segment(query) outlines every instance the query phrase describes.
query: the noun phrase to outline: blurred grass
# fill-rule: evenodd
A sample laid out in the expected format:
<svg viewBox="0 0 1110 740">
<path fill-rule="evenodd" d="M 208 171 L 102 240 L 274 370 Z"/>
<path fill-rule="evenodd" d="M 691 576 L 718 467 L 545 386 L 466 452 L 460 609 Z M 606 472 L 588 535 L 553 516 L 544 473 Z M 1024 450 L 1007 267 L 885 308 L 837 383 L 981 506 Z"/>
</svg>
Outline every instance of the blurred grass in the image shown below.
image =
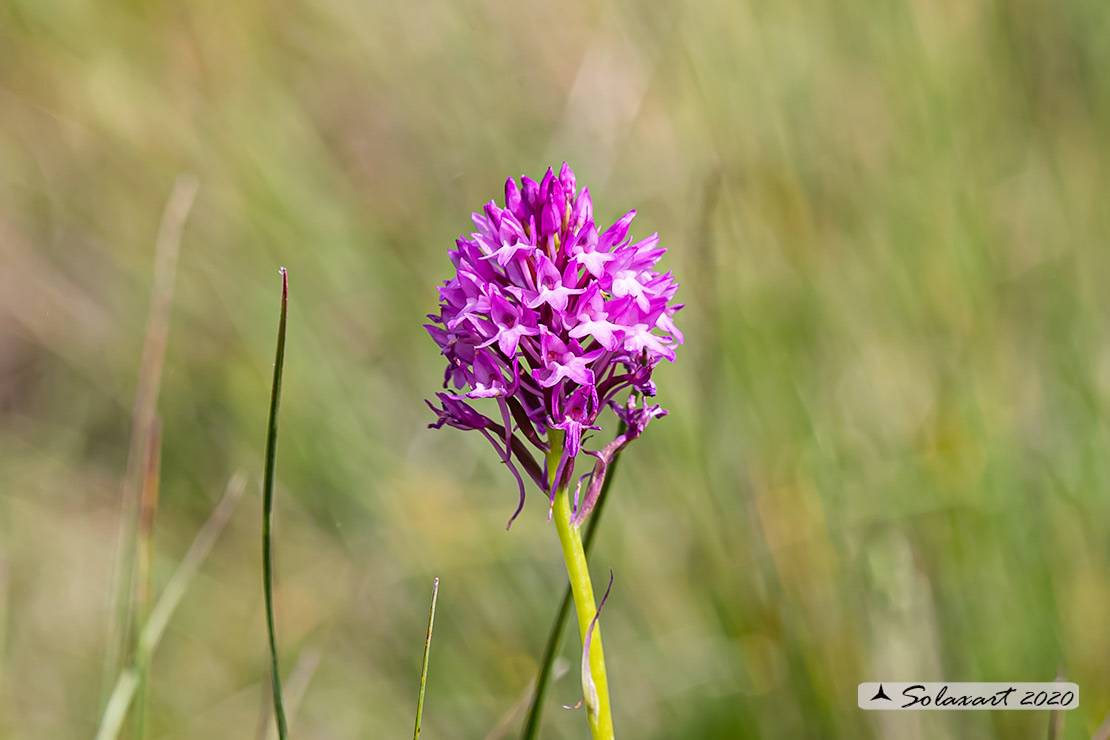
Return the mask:
<svg viewBox="0 0 1110 740">
<path fill-rule="evenodd" d="M 478 438 L 424 429 L 442 367 L 420 324 L 449 268 L 445 252 L 506 178 L 569 160 L 606 221 L 637 207 L 636 235 L 660 230 L 688 306 L 680 315 L 688 346 L 656 378 L 670 415 L 627 451 L 594 563 L 618 574 L 605 622 L 617 727 L 625 738 L 1007 737 L 1046 734 L 1048 717 L 1039 713 L 865 715 L 854 707 L 855 684 L 875 677 L 964 680 L 1049 680 L 1061 669 L 1082 688 L 1081 709 L 1068 714 L 1062 738 L 1089 738 L 1110 705 L 1110 613 L 1109 298 L 1110 10 L 1102 0 L 727 2 L 507 5 L 489 2 L 208 2 L 13 0 L 0 5 L 0 625 L 0 735 L 13 738 L 90 736 L 95 727 L 116 524 L 160 212 L 179 172 L 194 172 L 202 184 L 183 239 L 159 412 L 165 423 L 155 588 L 166 581 L 234 469 L 260 469 L 277 264 L 298 276 L 290 319 L 279 493 L 278 615 L 285 666 L 307 649 L 321 658 L 297 717 L 297 737 L 398 736 L 409 729 L 429 578 L 445 581 L 425 724 L 426 737 L 483 737 L 530 681 L 565 580 L 551 529 L 535 500 L 506 535 L 514 488 Z M 239 512 L 182 604 L 152 665 L 149 737 L 242 738 L 256 728 L 266 671 L 257 517 Z M 580 716 L 548 711 L 546 737 L 581 737 Z M 573 705 L 578 692 L 564 679 L 551 700 Z"/>
</svg>

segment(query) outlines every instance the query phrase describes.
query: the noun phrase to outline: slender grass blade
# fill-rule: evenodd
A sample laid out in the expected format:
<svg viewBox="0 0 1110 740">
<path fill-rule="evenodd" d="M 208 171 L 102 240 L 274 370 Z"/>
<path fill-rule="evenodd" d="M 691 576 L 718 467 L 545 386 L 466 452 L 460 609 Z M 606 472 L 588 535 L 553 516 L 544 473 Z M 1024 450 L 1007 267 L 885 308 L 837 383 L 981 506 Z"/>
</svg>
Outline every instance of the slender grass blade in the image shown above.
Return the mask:
<svg viewBox="0 0 1110 740">
<path fill-rule="evenodd" d="M 273 591 L 273 550 L 272 545 L 274 482 L 279 415 L 286 335 L 288 287 L 287 271 L 283 266 L 280 270 L 282 281 L 280 316 L 269 415 L 263 491 L 263 573 L 270 662 L 271 682 L 279 740 L 287 740 L 288 732 L 282 696 L 276 638 Z"/>
<path fill-rule="evenodd" d="M 418 740 L 421 728 L 423 707 L 425 695 L 426 680 L 428 669 L 431 639 L 432 635 L 439 584 L 439 579 L 435 578 L 433 586 L 430 611 L 422 667 L 413 739 Z"/>
</svg>

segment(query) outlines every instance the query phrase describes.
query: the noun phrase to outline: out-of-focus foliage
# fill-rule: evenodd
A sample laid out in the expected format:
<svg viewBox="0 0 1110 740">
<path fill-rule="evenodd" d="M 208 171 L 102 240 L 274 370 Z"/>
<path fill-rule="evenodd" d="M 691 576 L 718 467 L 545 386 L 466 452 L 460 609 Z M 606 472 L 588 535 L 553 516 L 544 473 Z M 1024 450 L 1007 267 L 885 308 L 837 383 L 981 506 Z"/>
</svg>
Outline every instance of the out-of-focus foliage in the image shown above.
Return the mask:
<svg viewBox="0 0 1110 740">
<path fill-rule="evenodd" d="M 566 578 L 543 501 L 534 498 L 508 534 L 516 485 L 479 438 L 425 428 L 443 367 L 421 325 L 449 268 L 445 250 L 507 177 L 570 161 L 606 221 L 637 207 L 637 235 L 659 229 L 688 307 L 677 317 L 688 338 L 676 364 L 658 370 L 659 401 L 673 412 L 626 452 L 593 565 L 617 573 L 604 621 L 617 728 L 624 738 L 1041 737 L 1048 719 L 1040 712 L 863 714 L 854 704 L 860 680 L 1051 680 L 1060 670 L 1082 687 L 1082 708 L 1068 714 L 1064 738 L 1088 738 L 1110 704 L 1110 290 L 1110 7 L 1102 0 L 839 0 L 835 2 L 546 3 L 308 0 L 214 2 L 7 0 L 0 11 L 0 735 L 11 739 L 89 737 L 95 728 L 119 503 L 160 212 L 178 173 L 194 172 L 201 184 L 183 239 L 160 408 L 165 435 L 154 581 L 164 583 L 233 471 L 260 473 L 281 264 L 290 268 L 291 299 L 278 488 L 279 635 L 287 668 L 306 650 L 321 657 L 292 730 L 297 738 L 403 737 L 411 727 L 431 577 L 442 578 L 424 721 L 427 738 L 483 738 L 526 688 Z M 148 734 L 156 738 L 250 738 L 267 703 L 258 496 L 249 494 L 183 603 L 154 659 Z M 575 680 L 555 683 L 545 736 L 583 738 Z"/>
</svg>

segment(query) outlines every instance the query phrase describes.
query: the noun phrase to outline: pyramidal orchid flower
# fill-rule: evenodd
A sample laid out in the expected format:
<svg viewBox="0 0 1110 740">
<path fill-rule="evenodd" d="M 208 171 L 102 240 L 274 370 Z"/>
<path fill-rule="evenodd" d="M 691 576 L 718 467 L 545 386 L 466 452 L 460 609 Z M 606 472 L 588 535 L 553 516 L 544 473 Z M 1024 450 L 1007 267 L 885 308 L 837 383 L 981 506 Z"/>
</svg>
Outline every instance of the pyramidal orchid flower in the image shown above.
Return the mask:
<svg viewBox="0 0 1110 740">
<path fill-rule="evenodd" d="M 579 529 L 596 503 L 609 466 L 620 451 L 666 410 L 640 399 L 656 395 L 652 372 L 661 360 L 675 361 L 675 347 L 685 340 L 672 319 L 681 306 L 673 301 L 678 287 L 671 274 L 655 267 L 665 252 L 655 234 L 636 242 L 629 236 L 634 210 L 606 228 L 599 228 L 588 189 L 578 190 L 574 173 L 565 163 L 557 174 L 550 168 L 539 183 L 527 177 L 506 181 L 503 207 L 492 201 L 471 216 L 477 231 L 458 239 L 448 255 L 456 273 L 439 288 L 439 307 L 425 326 L 446 361 L 443 389 L 429 405 L 436 415 L 432 428 L 447 426 L 482 433 L 517 481 L 519 498 L 510 526 L 525 504 L 525 476 L 543 492 L 560 538 L 583 643 L 583 699 L 594 740 L 612 740 L 613 729 L 598 615 Z M 585 450 L 586 432 L 600 430 L 600 416 L 610 408 L 621 422 L 620 434 L 600 449 Z M 593 468 L 576 483 L 573 507 L 568 493 L 578 459 L 590 456 Z"/>
<path fill-rule="evenodd" d="M 674 361 L 674 347 L 684 341 L 672 318 L 681 305 L 672 302 L 678 286 L 670 274 L 655 269 L 664 252 L 656 234 L 635 242 L 628 235 L 636 211 L 630 211 L 606 229 L 598 228 L 588 188 L 578 189 L 572 169 L 565 163 L 558 174 L 550 169 L 539 183 L 527 177 L 506 181 L 504 207 L 492 201 L 472 216 L 477 232 L 458 239 L 449 254 L 456 273 L 439 288 L 440 306 L 426 327 L 447 361 L 443 387 L 459 390 L 437 408 L 436 426 L 490 430 L 493 420 L 467 403 L 482 398 L 495 399 L 502 433 L 495 436 L 503 462 L 513 470 L 547 471 L 529 477 L 550 498 L 571 480 L 585 430 L 597 429 L 598 417 L 624 392 L 653 396 L 652 369 L 662 360 Z M 553 428 L 561 432 L 558 450 L 551 449 Z M 579 523 L 590 512 L 575 511 Z"/>
</svg>

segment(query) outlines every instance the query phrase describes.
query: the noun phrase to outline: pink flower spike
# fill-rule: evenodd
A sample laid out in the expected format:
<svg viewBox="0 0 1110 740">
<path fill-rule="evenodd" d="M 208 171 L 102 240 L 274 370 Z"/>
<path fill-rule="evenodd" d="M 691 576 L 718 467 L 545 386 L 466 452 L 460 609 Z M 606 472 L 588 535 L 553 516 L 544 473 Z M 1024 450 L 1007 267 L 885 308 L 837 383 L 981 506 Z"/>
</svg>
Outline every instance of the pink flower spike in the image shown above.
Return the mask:
<svg viewBox="0 0 1110 740">
<path fill-rule="evenodd" d="M 635 243 L 628 235 L 636 211 L 630 211 L 608 228 L 596 225 L 590 189 L 580 188 L 572 168 L 565 164 L 557 171 L 549 168 L 539 182 L 527 177 L 505 182 L 503 205 L 490 200 L 473 215 L 474 232 L 460 236 L 447 251 L 453 275 L 438 287 L 438 307 L 425 326 L 445 362 L 443 388 L 430 405 L 437 414 L 433 426 L 483 431 L 516 478 L 525 472 L 547 496 L 552 492 L 547 472 L 556 472 L 560 486 L 569 481 L 580 452 L 610 458 L 634 436 L 630 431 L 599 451 L 586 450 L 585 430 L 597 428 L 607 407 L 631 415 L 613 402 L 623 391 L 636 398 L 657 392 L 651 373 L 660 361 L 673 359 L 684 338 L 675 323 L 677 285 L 671 273 L 656 268 L 664 253 L 656 233 Z M 589 489 L 573 514 L 577 524 L 587 515 L 605 470 L 590 476 Z M 550 457 L 552 429 L 564 432 L 557 462 Z M 467 404 L 471 402 L 497 404 L 491 419 Z M 556 471 L 545 471 L 549 458 Z"/>
</svg>

